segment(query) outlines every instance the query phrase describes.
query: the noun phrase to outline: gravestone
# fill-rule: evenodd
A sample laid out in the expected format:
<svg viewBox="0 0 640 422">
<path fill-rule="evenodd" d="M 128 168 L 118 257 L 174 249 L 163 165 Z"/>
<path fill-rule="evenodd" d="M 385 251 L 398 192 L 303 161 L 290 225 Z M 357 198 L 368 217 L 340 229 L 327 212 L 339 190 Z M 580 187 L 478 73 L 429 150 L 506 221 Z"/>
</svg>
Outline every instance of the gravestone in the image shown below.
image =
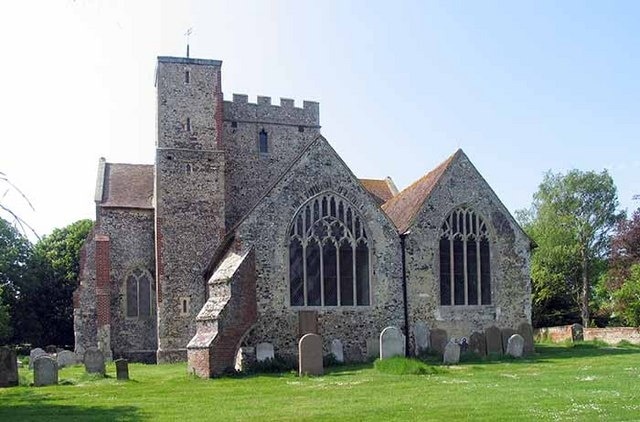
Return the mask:
<svg viewBox="0 0 640 422">
<path fill-rule="evenodd" d="M 372 358 L 378 358 L 380 355 L 380 342 L 379 338 L 368 338 L 366 341 L 367 357 L 371 359 Z"/>
<path fill-rule="evenodd" d="M 67 350 L 63 350 L 58 352 L 56 358 L 59 368 L 74 365 L 78 363 L 77 357 L 75 353 Z"/>
<path fill-rule="evenodd" d="M 18 369 L 16 353 L 13 349 L 5 346 L 0 347 L 0 387 L 6 387 L 17 386 L 19 382 L 18 373 Z"/>
<path fill-rule="evenodd" d="M 306 334 L 311 333 L 318 334 L 318 315 L 317 311 L 298 311 L 299 327 L 299 338 Z"/>
<path fill-rule="evenodd" d="M 338 339 L 334 339 L 331 343 L 331 352 L 338 363 L 343 363 L 344 361 L 343 345 L 341 341 Z"/>
<path fill-rule="evenodd" d="M 524 352 L 523 350 L 524 355 L 530 355 L 535 352 L 534 347 L 533 329 L 531 324 L 525 322 L 520 324 L 518 328 L 518 333 L 523 337 L 524 341 Z"/>
<path fill-rule="evenodd" d="M 58 383 L 58 369 L 57 362 L 51 357 L 47 355 L 42 355 L 34 360 L 34 386 L 41 386 L 54 385 Z"/>
<path fill-rule="evenodd" d="M 323 358 L 322 337 L 316 334 L 310 333 L 302 337 L 299 342 L 299 375 L 323 375 Z"/>
<path fill-rule="evenodd" d="M 525 343 L 524 339 L 521 335 L 516 333 L 511 336 L 508 340 L 507 348 L 506 350 L 506 354 L 513 357 L 519 358 L 523 356 L 524 344 Z"/>
<path fill-rule="evenodd" d="M 431 350 L 439 354 L 443 354 L 446 346 L 448 342 L 448 335 L 446 331 L 442 329 L 433 329 L 430 333 L 430 342 Z"/>
<path fill-rule="evenodd" d="M 491 326 L 485 330 L 486 347 L 486 351 L 489 355 L 493 354 L 497 354 L 499 355 L 503 354 L 502 341 L 501 333 L 500 329 L 495 326 Z"/>
<path fill-rule="evenodd" d="M 45 347 L 45 349 L 46 353 L 51 355 L 57 353 L 57 347 L 54 345 L 49 345 Z"/>
<path fill-rule="evenodd" d="M 390 326 L 385 328 L 380 335 L 380 359 L 384 359 L 396 356 L 405 356 L 405 337 L 397 327 Z"/>
<path fill-rule="evenodd" d="M 460 345 L 456 343 L 457 342 L 453 341 L 448 342 L 444 349 L 443 358 L 443 363 L 450 365 L 454 364 L 458 364 L 460 359 Z"/>
<path fill-rule="evenodd" d="M 583 341 L 584 339 L 584 333 L 583 326 L 580 324 L 575 323 L 571 327 L 572 341 L 574 342 L 579 341 Z"/>
<path fill-rule="evenodd" d="M 274 359 L 274 348 L 272 344 L 264 342 L 260 343 L 256 346 L 256 359 L 259 363 L 267 360 Z"/>
<path fill-rule="evenodd" d="M 508 341 L 510 337 L 514 334 L 516 334 L 515 330 L 511 328 L 503 328 L 501 331 L 501 335 L 502 343 L 503 353 L 506 353 Z"/>
<path fill-rule="evenodd" d="M 413 330 L 414 334 L 415 348 L 415 354 L 418 355 L 425 351 L 429 349 L 430 345 L 430 333 L 428 328 L 426 324 L 422 321 L 418 321 L 415 325 Z"/>
<path fill-rule="evenodd" d="M 29 369 L 33 369 L 33 364 L 34 362 L 38 357 L 47 355 L 47 354 L 43 349 L 39 348 L 35 348 L 30 351 L 29 362 Z"/>
<path fill-rule="evenodd" d="M 237 371 L 242 371 L 246 370 L 252 366 L 256 361 L 256 352 L 254 347 L 249 347 L 245 346 L 239 348 L 236 354 L 234 366 Z"/>
<path fill-rule="evenodd" d="M 487 348 L 485 336 L 483 333 L 477 332 L 473 332 L 469 339 L 469 350 L 473 353 L 481 357 L 485 357 L 487 354 Z"/>
<path fill-rule="evenodd" d="M 101 350 L 94 348 L 90 348 L 85 351 L 84 358 L 84 362 L 85 368 L 87 373 L 105 374 L 105 358 L 103 353 Z"/>
<path fill-rule="evenodd" d="M 114 361 L 116 368 L 116 376 L 118 380 L 129 380 L 128 360 L 126 359 L 118 359 Z"/>
</svg>

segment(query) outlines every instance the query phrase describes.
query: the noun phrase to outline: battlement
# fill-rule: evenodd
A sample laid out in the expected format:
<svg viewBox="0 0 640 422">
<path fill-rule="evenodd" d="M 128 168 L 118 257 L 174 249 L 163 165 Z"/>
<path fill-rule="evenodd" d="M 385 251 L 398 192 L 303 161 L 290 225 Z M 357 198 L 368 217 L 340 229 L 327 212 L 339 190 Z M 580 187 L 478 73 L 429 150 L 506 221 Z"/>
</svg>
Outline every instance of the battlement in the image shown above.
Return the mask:
<svg viewBox="0 0 640 422">
<path fill-rule="evenodd" d="M 249 103 L 247 95 L 241 94 L 233 94 L 233 101 L 224 101 L 224 120 L 256 123 L 297 125 L 311 127 L 319 127 L 319 103 L 311 101 L 303 101 L 303 108 L 295 107 L 295 103 L 294 99 L 280 98 L 280 105 L 273 105 L 271 102 L 271 97 L 261 96 L 257 96 L 257 103 Z"/>
</svg>

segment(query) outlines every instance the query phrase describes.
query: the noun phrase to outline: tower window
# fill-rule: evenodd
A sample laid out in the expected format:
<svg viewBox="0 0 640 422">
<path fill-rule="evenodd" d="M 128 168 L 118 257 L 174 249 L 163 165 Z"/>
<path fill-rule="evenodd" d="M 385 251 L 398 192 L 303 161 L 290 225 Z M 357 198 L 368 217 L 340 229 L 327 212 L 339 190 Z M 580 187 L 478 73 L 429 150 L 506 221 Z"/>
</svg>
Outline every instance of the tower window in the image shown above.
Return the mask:
<svg viewBox="0 0 640 422">
<path fill-rule="evenodd" d="M 186 120 L 186 130 L 189 132 L 191 132 L 191 122 L 189 116 Z"/>
<path fill-rule="evenodd" d="M 153 304 L 154 298 L 153 285 L 153 281 L 148 271 L 138 268 L 128 274 L 126 278 L 126 312 L 127 317 L 142 318 L 149 318 L 153 313 Z"/>
<path fill-rule="evenodd" d="M 189 163 L 187 163 L 185 167 L 185 173 L 187 174 L 191 174 L 193 171 L 192 165 Z"/>
<path fill-rule="evenodd" d="M 185 83 L 190 83 L 190 72 L 191 71 L 187 70 L 185 72 Z"/>
<path fill-rule="evenodd" d="M 231 127 L 233 128 L 237 128 L 237 121 L 232 121 L 231 123 Z"/>
<path fill-rule="evenodd" d="M 300 133 L 304 132 L 304 126 L 298 126 L 298 130 Z"/>
<path fill-rule="evenodd" d="M 268 135 L 267 133 L 263 128 L 259 134 L 259 152 L 262 153 L 268 153 Z"/>
</svg>

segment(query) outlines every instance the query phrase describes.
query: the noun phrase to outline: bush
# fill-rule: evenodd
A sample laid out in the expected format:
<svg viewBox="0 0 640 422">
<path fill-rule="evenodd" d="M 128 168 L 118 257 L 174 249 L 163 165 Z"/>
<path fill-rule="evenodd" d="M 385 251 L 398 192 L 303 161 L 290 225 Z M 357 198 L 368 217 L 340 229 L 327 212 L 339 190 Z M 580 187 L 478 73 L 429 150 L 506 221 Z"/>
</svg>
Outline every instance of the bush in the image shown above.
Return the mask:
<svg viewBox="0 0 640 422">
<path fill-rule="evenodd" d="M 281 373 L 286 372 L 297 369 L 297 363 L 291 358 L 286 357 L 282 356 L 276 354 L 273 359 L 269 359 L 259 362 L 255 362 L 248 366 L 247 370 L 243 370 L 243 372 L 252 374 L 257 373 Z"/>
</svg>

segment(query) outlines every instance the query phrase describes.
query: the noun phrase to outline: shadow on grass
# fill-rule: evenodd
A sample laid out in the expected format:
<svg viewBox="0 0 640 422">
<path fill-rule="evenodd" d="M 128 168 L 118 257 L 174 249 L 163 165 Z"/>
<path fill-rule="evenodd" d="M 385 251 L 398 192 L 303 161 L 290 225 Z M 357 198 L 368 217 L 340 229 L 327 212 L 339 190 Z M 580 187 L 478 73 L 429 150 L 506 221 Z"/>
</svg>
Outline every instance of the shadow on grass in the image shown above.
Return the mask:
<svg viewBox="0 0 640 422">
<path fill-rule="evenodd" d="M 134 421 L 143 420 L 138 408 L 131 406 L 100 407 L 88 404 L 83 406 L 60 403 L 60 399 L 55 399 L 47 395 L 31 390 L 31 388 L 17 388 L 2 395 L 2 404 L 0 408 L 0 421 L 31 421 L 44 420 L 48 421 L 63 420 L 101 420 L 110 421 L 119 420 Z"/>
</svg>

